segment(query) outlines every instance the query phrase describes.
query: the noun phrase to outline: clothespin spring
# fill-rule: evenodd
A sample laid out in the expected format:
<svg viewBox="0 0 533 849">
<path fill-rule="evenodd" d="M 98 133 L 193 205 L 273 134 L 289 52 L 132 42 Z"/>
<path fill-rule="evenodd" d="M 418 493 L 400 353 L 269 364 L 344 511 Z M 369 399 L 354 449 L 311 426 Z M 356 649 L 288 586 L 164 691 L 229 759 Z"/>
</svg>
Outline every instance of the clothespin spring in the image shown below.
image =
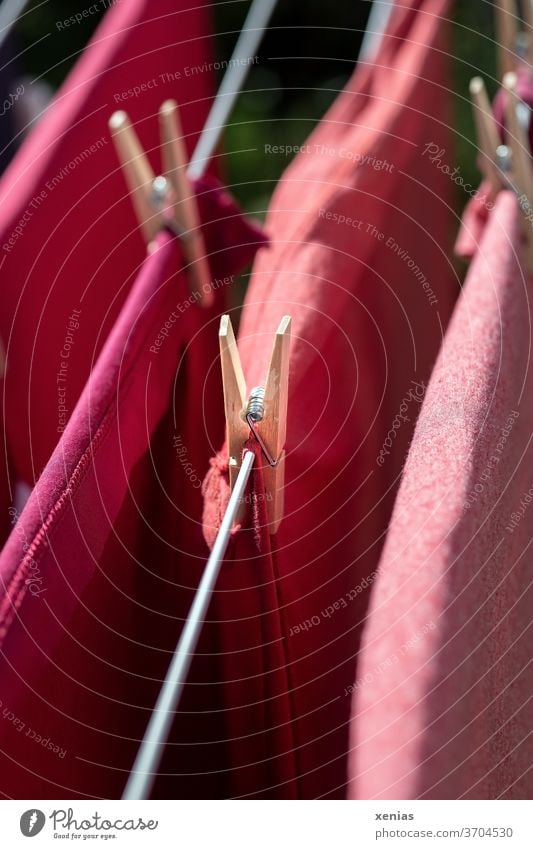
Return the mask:
<svg viewBox="0 0 533 849">
<path fill-rule="evenodd" d="M 279 464 L 281 457 L 273 458 L 266 444 L 259 433 L 254 426 L 264 418 L 264 399 L 265 389 L 262 387 L 255 387 L 251 392 L 249 398 L 245 415 L 246 421 L 250 428 L 250 432 L 259 444 L 270 466 L 275 468 Z"/>
</svg>

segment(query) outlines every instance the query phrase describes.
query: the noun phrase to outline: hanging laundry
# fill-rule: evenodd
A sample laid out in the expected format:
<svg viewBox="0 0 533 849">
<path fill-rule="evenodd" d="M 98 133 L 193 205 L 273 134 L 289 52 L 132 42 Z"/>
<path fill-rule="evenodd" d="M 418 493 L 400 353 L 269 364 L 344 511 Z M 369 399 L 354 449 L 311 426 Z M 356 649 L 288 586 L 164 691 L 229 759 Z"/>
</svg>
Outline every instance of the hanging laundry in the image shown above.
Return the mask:
<svg viewBox="0 0 533 849">
<path fill-rule="evenodd" d="M 120 310 L 146 253 L 107 127 L 108 118 L 114 109 L 126 109 L 156 172 L 160 173 L 157 109 L 170 96 L 178 100 L 187 149 L 191 151 L 205 121 L 213 93 L 214 74 L 211 59 L 211 31 L 207 2 L 191 4 L 162 0 L 156 7 L 147 0 L 113 4 L 61 90 L 6 172 L 0 186 L 0 226 L 2 297 L 0 333 L 7 351 L 8 363 L 4 393 L 7 436 L 16 477 L 32 486 L 40 474 L 66 426 L 98 354 Z"/>
<path fill-rule="evenodd" d="M 211 310 L 200 309 L 191 294 L 178 240 L 165 231 L 156 238 L 156 250 L 146 258 L 65 431 L 0 556 L 0 702 L 0 791 L 13 798 L 120 797 L 209 551 L 203 539 L 201 482 L 213 446 L 223 437 L 222 391 L 217 363 L 217 319 L 234 276 L 266 241 L 261 230 L 245 221 L 228 195 L 210 181 L 196 186 L 205 241 L 212 262 L 215 305 Z M 211 709 L 219 673 L 213 661 L 217 648 L 205 631 L 156 793 L 164 798 L 204 798 L 204 794 L 223 795 L 223 777 L 211 771 L 211 752 L 222 749 L 221 716 Z"/>
<path fill-rule="evenodd" d="M 531 362 L 531 285 L 521 266 L 520 215 L 514 194 L 500 192 L 452 319 L 420 413 L 367 616 L 353 696 L 350 774 L 352 799 L 471 799 L 530 798 L 533 788 L 529 739 L 533 730 L 530 683 L 532 586 L 530 545 L 533 533 L 531 432 L 533 385 Z"/>
<path fill-rule="evenodd" d="M 533 76 L 529 66 L 522 66 L 517 69 L 517 93 L 519 97 L 525 104 L 524 111 L 522 118 L 524 125 L 528 128 L 529 138 L 532 151 L 533 149 L 533 122 L 530 122 L 529 113 L 533 105 Z M 494 117 L 502 143 L 507 143 L 505 111 L 507 99 L 505 90 L 500 88 L 493 102 L 493 111 Z"/>
<path fill-rule="evenodd" d="M 446 19 L 450 4 L 441 0 L 396 5 L 374 65 L 362 65 L 289 168 L 274 193 L 266 224 L 272 244 L 266 259 L 257 258 L 244 307 L 238 342 L 248 389 L 262 383 L 270 354 L 271 338 L 283 314 L 293 316 L 286 463 L 285 515 L 278 534 L 269 541 L 260 520 L 234 533 L 213 599 L 213 617 L 218 622 L 222 673 L 220 709 L 227 718 L 227 775 L 233 796 L 317 798 L 346 796 L 349 707 L 347 688 L 353 684 L 360 635 L 401 468 L 430 372 L 458 288 L 450 262 L 453 183 L 429 158 L 432 149 L 450 151 Z M 228 500 L 227 449 L 215 458 L 205 484 L 204 532 L 211 545 Z M 262 755 L 261 735 L 282 727 L 289 715 L 294 743 Z M 287 684 L 278 675 L 280 651 L 285 657 Z M 293 759 L 293 775 L 287 777 L 288 757 Z"/>
</svg>

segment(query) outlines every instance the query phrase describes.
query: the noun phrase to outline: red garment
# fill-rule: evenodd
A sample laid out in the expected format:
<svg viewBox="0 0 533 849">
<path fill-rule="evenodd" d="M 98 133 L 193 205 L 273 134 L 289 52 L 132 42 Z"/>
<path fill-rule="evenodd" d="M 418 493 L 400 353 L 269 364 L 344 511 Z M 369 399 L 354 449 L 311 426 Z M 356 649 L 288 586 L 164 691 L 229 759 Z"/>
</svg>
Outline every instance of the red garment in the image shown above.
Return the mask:
<svg viewBox="0 0 533 849">
<path fill-rule="evenodd" d="M 533 597 L 530 544 L 533 534 L 533 512 L 528 505 L 531 500 L 533 377 L 531 365 L 531 289 L 520 264 L 519 213 L 515 197 L 505 190 L 498 197 L 451 322 L 420 413 L 367 616 L 353 697 L 351 795 L 356 798 L 407 799 L 423 798 L 456 799 L 532 798 L 533 784 L 530 741 L 533 725 L 530 666 L 533 647 L 531 624 Z"/>
<path fill-rule="evenodd" d="M 456 285 L 448 259 L 453 216 L 450 206 L 453 184 L 422 152 L 429 140 L 449 150 L 445 18 L 448 2 L 434 0 L 397 7 L 374 67 L 359 70 L 284 175 L 272 199 L 267 225 L 272 245 L 267 257 L 257 259 L 242 316 L 239 344 L 248 390 L 264 380 L 274 332 L 283 314 L 293 315 L 284 520 L 272 545 L 243 570 L 240 558 L 249 563 L 252 530 L 235 533 L 220 579 L 214 603 L 222 621 L 235 620 L 233 650 L 222 656 L 225 681 L 243 680 L 241 699 L 227 687 L 225 705 L 233 721 L 257 736 L 274 725 L 276 715 L 290 715 L 294 738 L 294 771 L 290 781 L 286 777 L 288 749 L 272 750 L 268 762 L 257 757 L 255 749 L 235 762 L 233 795 L 321 797 L 345 795 L 350 702 L 343 692 L 354 680 L 359 636 L 400 470 L 420 401 L 417 395 L 426 380 L 451 309 Z M 205 537 L 212 542 L 228 497 L 225 448 L 206 479 Z M 276 670 L 273 646 L 286 655 L 288 688 L 280 680 L 265 709 L 261 687 L 265 676 L 272 679 Z M 407 396 L 405 420 L 398 431 L 392 427 Z M 391 430 L 395 447 L 385 445 Z M 437 303 L 428 301 L 429 286 Z"/>
<path fill-rule="evenodd" d="M 49 458 L 89 376 L 90 370 L 126 297 L 146 250 L 106 123 L 115 109 L 127 110 L 156 172 L 160 173 L 158 107 L 169 96 L 178 100 L 188 149 L 192 149 L 206 118 L 213 89 L 213 74 L 206 65 L 212 56 L 207 1 L 193 4 L 162 0 L 155 5 L 147 0 L 128 0 L 112 7 L 58 95 L 7 170 L 0 185 L 0 228 L 2 296 L 0 334 L 7 349 L 8 365 L 5 386 L 6 428 L 16 476 L 33 486 Z M 57 383 L 66 341 L 68 346 L 67 386 Z M 69 321 L 74 314 L 79 325 L 71 335 Z"/>
<path fill-rule="evenodd" d="M 264 236 L 244 222 L 227 196 L 205 188 L 201 211 L 207 250 L 216 260 L 215 308 L 207 312 L 196 305 L 183 272 L 179 241 L 165 232 L 157 236 L 157 251 L 148 256 L 101 354 L 65 432 L 0 556 L 0 704 L 0 792 L 15 798 L 117 797 L 121 794 L 209 553 L 202 536 L 200 487 L 212 446 L 222 438 L 224 418 L 217 356 L 219 315 L 232 274 L 250 260 Z M 211 770 L 223 747 L 222 715 L 216 711 L 218 673 L 211 654 L 218 649 L 206 627 L 163 769 L 155 794 L 169 798 L 224 796 L 224 776 Z"/>
</svg>

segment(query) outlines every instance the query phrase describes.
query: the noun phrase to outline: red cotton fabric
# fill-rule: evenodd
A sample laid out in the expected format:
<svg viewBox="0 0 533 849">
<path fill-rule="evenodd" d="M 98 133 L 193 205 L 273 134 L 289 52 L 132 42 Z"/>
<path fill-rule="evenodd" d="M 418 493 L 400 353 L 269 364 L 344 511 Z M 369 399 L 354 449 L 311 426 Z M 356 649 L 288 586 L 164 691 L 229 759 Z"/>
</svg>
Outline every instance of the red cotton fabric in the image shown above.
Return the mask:
<svg viewBox="0 0 533 849">
<path fill-rule="evenodd" d="M 520 262 L 520 215 L 515 196 L 508 191 L 500 192 L 469 272 L 429 385 L 416 428 L 368 612 L 353 698 L 351 774 L 351 797 L 365 799 L 463 799 L 530 798 L 533 791 L 530 738 L 533 730 L 532 692 L 530 667 L 533 645 L 531 614 L 533 599 L 530 543 L 533 536 L 531 501 L 533 372 L 531 365 L 531 284 Z"/>
<path fill-rule="evenodd" d="M 201 483 L 212 449 L 223 437 L 224 418 L 218 362 L 218 321 L 233 274 L 244 266 L 264 242 L 262 231 L 244 222 L 229 196 L 204 184 L 200 200 L 206 245 L 214 274 L 215 307 L 203 311 L 191 297 L 178 240 L 164 231 L 156 239 L 157 250 L 146 258 L 71 419 L 0 556 L 0 793 L 9 798 L 120 797 L 208 556 L 202 533 Z M 212 631 L 206 626 L 154 795 L 166 798 L 225 796 L 224 776 L 212 767 L 223 762 L 223 718 L 217 707 L 219 677 Z"/>
<path fill-rule="evenodd" d="M 263 382 L 275 331 L 283 314 L 292 315 L 285 502 L 285 516 L 278 533 L 259 553 L 253 545 L 266 534 L 259 524 L 235 532 L 212 602 L 222 636 L 231 622 L 232 639 L 218 651 L 226 682 L 241 681 L 241 695 L 227 686 L 226 704 L 241 751 L 231 744 L 233 796 L 314 798 L 346 796 L 349 706 L 346 690 L 353 682 L 361 629 L 399 475 L 421 399 L 455 297 L 456 283 L 449 261 L 453 215 L 450 207 L 453 185 L 423 152 L 429 141 L 449 151 L 446 1 L 430 0 L 396 7 L 374 65 L 360 67 L 285 173 L 273 197 L 266 225 L 272 244 L 267 256 L 257 258 L 245 303 L 238 341 L 248 389 Z M 205 483 L 204 533 L 211 545 L 228 498 L 227 448 L 216 457 Z M 262 754 L 261 734 L 285 731 L 285 717 L 289 716 L 294 744 Z M 267 702 L 262 689 L 265 679 L 272 683 Z M 278 674 L 281 662 L 287 669 L 287 685 Z M 401 413 L 404 419 L 398 430 L 393 423 Z"/>
<path fill-rule="evenodd" d="M 211 59 L 211 30 L 207 2 L 189 3 L 172 0 L 129 0 L 110 7 L 93 38 L 49 108 L 17 154 L 0 182 L 0 227 L 2 298 L 0 332 L 8 357 L 4 394 L 5 424 L 12 465 L 11 475 L 32 486 L 51 455 L 82 391 L 96 357 L 123 304 L 146 250 L 107 126 L 110 115 L 117 109 L 127 110 L 156 173 L 160 173 L 158 107 L 169 96 L 178 100 L 187 149 L 191 152 L 207 115 L 214 87 Z M 69 346 L 66 392 L 59 397 L 57 376 L 66 342 Z M 77 326 L 72 333 L 72 315 Z"/>
</svg>

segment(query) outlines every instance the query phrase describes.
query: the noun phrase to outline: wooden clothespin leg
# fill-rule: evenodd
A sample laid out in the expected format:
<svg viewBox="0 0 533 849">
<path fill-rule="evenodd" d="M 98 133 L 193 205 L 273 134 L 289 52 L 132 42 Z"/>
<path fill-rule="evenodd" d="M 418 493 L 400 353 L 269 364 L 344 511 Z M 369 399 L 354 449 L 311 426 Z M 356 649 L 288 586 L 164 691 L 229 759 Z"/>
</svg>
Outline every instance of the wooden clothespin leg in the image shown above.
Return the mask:
<svg viewBox="0 0 533 849">
<path fill-rule="evenodd" d="M 483 79 L 479 76 L 471 79 L 469 87 L 472 103 L 478 150 L 478 163 L 480 170 L 489 183 L 492 193 L 495 194 L 502 188 L 503 184 L 499 166 L 496 160 L 496 152 L 500 143 L 490 103 Z"/>
<path fill-rule="evenodd" d="M 184 255 L 188 263 L 187 273 L 191 289 L 198 303 L 204 307 L 210 306 L 214 299 L 209 266 L 206 254 L 196 196 L 187 175 L 188 162 L 179 119 L 178 104 L 174 101 L 166 101 L 161 107 L 159 115 L 164 176 L 156 177 L 128 116 L 124 111 L 115 112 L 110 118 L 109 125 L 117 153 L 144 238 L 148 246 L 163 226 L 169 226 L 181 239 Z"/>
<path fill-rule="evenodd" d="M 234 486 L 240 468 L 244 445 L 251 435 L 259 442 L 264 460 L 264 477 L 267 512 L 270 534 L 275 534 L 283 518 L 284 498 L 285 447 L 288 394 L 289 353 L 291 317 L 285 316 L 281 321 L 275 336 L 271 358 L 264 387 L 254 387 L 247 399 L 245 380 L 229 316 L 225 315 L 221 320 L 219 336 L 229 456 L 230 489 Z"/>
<path fill-rule="evenodd" d="M 516 90 L 517 78 L 515 73 L 509 73 L 504 76 L 503 85 L 506 92 L 506 119 L 507 143 L 511 150 L 511 161 L 512 181 L 518 197 L 518 202 L 523 214 L 523 232 L 525 244 L 525 252 L 526 266 L 529 273 L 533 274 L 533 174 L 532 169 L 533 163 L 530 151 L 529 132 L 520 117 L 520 109 L 529 117 L 529 107 L 520 100 Z"/>
</svg>

